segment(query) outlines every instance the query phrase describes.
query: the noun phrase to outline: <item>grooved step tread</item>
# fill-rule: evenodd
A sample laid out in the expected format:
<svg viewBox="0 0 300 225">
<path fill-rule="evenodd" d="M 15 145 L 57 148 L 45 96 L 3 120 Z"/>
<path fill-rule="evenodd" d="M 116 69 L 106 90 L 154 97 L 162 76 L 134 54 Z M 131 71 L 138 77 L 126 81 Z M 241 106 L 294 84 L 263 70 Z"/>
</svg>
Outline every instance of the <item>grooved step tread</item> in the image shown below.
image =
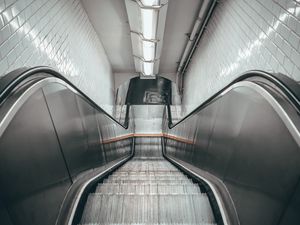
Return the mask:
<svg viewBox="0 0 300 225">
<path fill-rule="evenodd" d="M 134 184 L 129 183 L 127 184 L 106 184 L 98 185 L 97 190 L 96 188 L 96 193 L 125 193 L 123 194 L 130 193 L 135 193 L 152 194 L 165 193 L 163 194 L 170 193 L 180 194 L 189 193 L 201 193 L 200 189 L 197 185 L 191 184 L 173 184 L 169 185 L 163 184 L 138 184 L 140 185 Z"/>
<path fill-rule="evenodd" d="M 115 181 L 115 180 L 119 181 L 126 180 L 158 180 L 156 181 L 163 180 L 184 180 L 188 179 L 186 177 L 182 177 L 174 176 L 175 177 L 169 176 L 163 176 L 157 177 L 159 176 L 154 177 L 148 176 L 117 176 L 113 177 L 109 177 L 107 180 Z"/>
<path fill-rule="evenodd" d="M 104 183 L 119 184 L 131 183 L 134 184 L 193 184 L 192 180 L 104 180 Z"/>
<path fill-rule="evenodd" d="M 81 225 L 149 225 L 149 223 L 80 223 L 82 224 L 78 224 Z M 215 223 L 168 223 L 168 225 L 218 225 Z M 150 225 L 167 225 L 167 223 L 153 223 Z"/>
<path fill-rule="evenodd" d="M 110 177 L 125 176 L 177 176 L 186 177 L 182 174 L 180 173 L 173 171 L 175 172 L 152 172 L 148 171 L 150 172 L 118 172 L 110 176 Z"/>
<path fill-rule="evenodd" d="M 192 225 L 196 224 L 203 225 L 214 225 L 215 221 L 207 195 L 201 192 L 199 186 L 177 169 L 174 165 L 163 159 L 156 159 L 156 152 L 150 160 L 137 157 L 128 162 L 117 170 L 110 176 L 97 186 L 95 193 L 91 193 L 87 200 L 81 220 L 81 225 L 120 225 L 135 224 L 140 225 L 161 224 Z M 144 155 L 141 151 L 138 155 Z"/>
<path fill-rule="evenodd" d="M 206 194 L 189 194 L 179 195 L 171 194 L 165 195 L 161 194 L 155 195 L 148 195 L 108 194 L 91 194 L 88 199 L 84 214 L 86 216 L 81 219 L 83 223 L 95 222 L 102 223 L 167 223 L 199 223 L 204 222 L 213 223 L 214 220 Z"/>
<path fill-rule="evenodd" d="M 158 171 L 150 172 L 152 171 L 144 172 L 139 172 L 131 171 L 125 172 L 127 171 L 121 172 L 120 171 L 116 173 L 116 174 L 123 175 L 138 175 L 142 174 L 147 175 L 166 175 L 166 174 L 170 175 L 174 175 L 178 174 L 179 175 L 184 175 L 180 172 L 176 171 L 171 171 L 167 172 L 163 171 Z M 114 176 L 115 174 L 113 174 L 110 176 Z"/>
</svg>

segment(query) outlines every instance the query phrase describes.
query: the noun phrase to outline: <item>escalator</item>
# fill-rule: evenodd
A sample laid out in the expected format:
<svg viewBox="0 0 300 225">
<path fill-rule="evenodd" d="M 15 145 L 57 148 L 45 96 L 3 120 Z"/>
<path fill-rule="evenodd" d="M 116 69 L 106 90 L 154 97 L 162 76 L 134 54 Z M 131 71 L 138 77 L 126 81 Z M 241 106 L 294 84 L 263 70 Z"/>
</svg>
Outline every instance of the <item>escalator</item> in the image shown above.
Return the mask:
<svg viewBox="0 0 300 225">
<path fill-rule="evenodd" d="M 202 193 L 199 186 L 163 157 L 160 149 L 152 148 L 152 156 L 147 151 L 147 157 L 143 157 L 143 148 L 139 148 L 140 152 L 136 152 L 137 156 L 118 169 L 102 182 L 98 184 L 94 193 L 89 194 L 80 224 L 164 224 L 189 224 L 210 225 L 215 224 L 213 213 L 206 193 Z"/>
<path fill-rule="evenodd" d="M 171 105 L 166 106 L 161 119 L 162 128 L 160 133 L 136 134 L 133 115 L 130 106 L 126 109 L 123 124 L 116 120 L 59 73 L 47 67 L 17 70 L 0 79 L 0 223 L 4 225 L 89 225 L 112 224 L 143 224 L 258 225 L 300 225 L 300 88 L 297 82 L 281 74 L 271 74 L 260 71 L 251 71 L 242 75 L 176 123 L 172 121 Z"/>
</svg>

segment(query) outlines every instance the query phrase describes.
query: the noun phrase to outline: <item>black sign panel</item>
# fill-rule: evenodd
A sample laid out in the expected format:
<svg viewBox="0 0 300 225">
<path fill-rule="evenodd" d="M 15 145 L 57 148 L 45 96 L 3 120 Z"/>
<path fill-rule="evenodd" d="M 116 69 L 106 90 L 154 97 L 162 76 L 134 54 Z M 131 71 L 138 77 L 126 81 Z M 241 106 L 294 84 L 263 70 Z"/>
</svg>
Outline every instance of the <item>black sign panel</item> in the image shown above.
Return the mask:
<svg viewBox="0 0 300 225">
<path fill-rule="evenodd" d="M 171 104 L 172 90 L 171 91 L 172 86 L 172 82 L 171 81 L 167 79 L 162 77 L 158 77 L 155 79 L 140 79 L 140 77 L 135 77 L 130 80 L 130 82 L 127 94 L 126 100 L 126 104 L 136 105 L 151 104 Z"/>
</svg>

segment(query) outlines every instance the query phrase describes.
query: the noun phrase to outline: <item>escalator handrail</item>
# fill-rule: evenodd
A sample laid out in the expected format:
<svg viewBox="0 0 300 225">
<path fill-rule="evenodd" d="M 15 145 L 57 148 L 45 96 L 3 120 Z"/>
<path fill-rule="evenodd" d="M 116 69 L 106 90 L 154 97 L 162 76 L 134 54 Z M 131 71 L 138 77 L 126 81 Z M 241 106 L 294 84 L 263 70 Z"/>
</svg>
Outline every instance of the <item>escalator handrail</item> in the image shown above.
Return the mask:
<svg viewBox="0 0 300 225">
<path fill-rule="evenodd" d="M 166 111 L 168 118 L 168 128 L 171 129 L 180 124 L 197 113 L 211 103 L 227 89 L 231 86 L 238 82 L 252 78 L 257 77 L 265 79 L 269 81 L 281 90 L 288 98 L 293 104 L 300 113 L 300 84 L 291 78 L 287 76 L 280 73 L 269 73 L 264 71 L 258 70 L 251 70 L 242 74 L 227 85 L 219 91 L 213 95 L 185 116 L 177 122 L 173 124 L 171 111 L 170 104 L 166 105 L 167 109 Z"/>
<path fill-rule="evenodd" d="M 108 113 L 96 103 L 85 94 L 69 80 L 54 69 L 50 67 L 46 66 L 38 66 L 36 67 L 28 68 L 24 67 L 13 71 L 0 78 L 0 105 L 19 84 L 26 79 L 30 77 L 34 77 L 35 75 L 43 73 L 62 80 L 69 85 L 75 90 L 97 110 L 103 113 L 117 124 L 124 128 L 124 129 L 128 129 L 129 125 L 129 109 L 130 105 L 127 105 L 125 120 L 124 124 L 121 123 Z"/>
</svg>

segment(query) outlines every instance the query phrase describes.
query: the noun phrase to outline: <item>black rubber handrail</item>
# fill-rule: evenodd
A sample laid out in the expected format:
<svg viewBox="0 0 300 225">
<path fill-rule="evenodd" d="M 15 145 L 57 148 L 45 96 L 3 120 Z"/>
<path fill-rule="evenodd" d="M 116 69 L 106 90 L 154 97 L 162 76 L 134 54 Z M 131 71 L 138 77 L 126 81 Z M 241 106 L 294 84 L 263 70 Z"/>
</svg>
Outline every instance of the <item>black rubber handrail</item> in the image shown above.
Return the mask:
<svg viewBox="0 0 300 225">
<path fill-rule="evenodd" d="M 62 80 L 73 88 L 86 100 L 97 110 L 103 113 L 112 120 L 119 125 L 125 129 L 128 129 L 129 123 L 129 109 L 130 105 L 127 105 L 125 120 L 124 124 L 122 124 L 109 114 L 79 89 L 71 82 L 57 71 L 50 67 L 44 66 L 37 66 L 39 67 L 27 68 L 21 68 L 13 71 L 0 78 L 0 105 L 7 97 L 21 82 L 30 77 L 33 77 L 42 73 L 46 75 L 51 75 L 49 76 L 55 77 L 61 80 Z"/>
<path fill-rule="evenodd" d="M 300 84 L 291 78 L 287 76 L 280 73 L 269 73 L 264 71 L 256 70 L 252 70 L 244 73 L 235 79 L 226 86 L 219 91 L 193 110 L 179 121 L 173 124 L 170 106 L 168 103 L 167 106 L 168 124 L 169 130 L 180 124 L 197 113 L 208 105 L 212 102 L 222 93 L 227 89 L 234 84 L 238 82 L 257 77 L 265 79 L 269 81 L 281 90 L 288 98 L 294 105 L 300 113 Z"/>
</svg>

